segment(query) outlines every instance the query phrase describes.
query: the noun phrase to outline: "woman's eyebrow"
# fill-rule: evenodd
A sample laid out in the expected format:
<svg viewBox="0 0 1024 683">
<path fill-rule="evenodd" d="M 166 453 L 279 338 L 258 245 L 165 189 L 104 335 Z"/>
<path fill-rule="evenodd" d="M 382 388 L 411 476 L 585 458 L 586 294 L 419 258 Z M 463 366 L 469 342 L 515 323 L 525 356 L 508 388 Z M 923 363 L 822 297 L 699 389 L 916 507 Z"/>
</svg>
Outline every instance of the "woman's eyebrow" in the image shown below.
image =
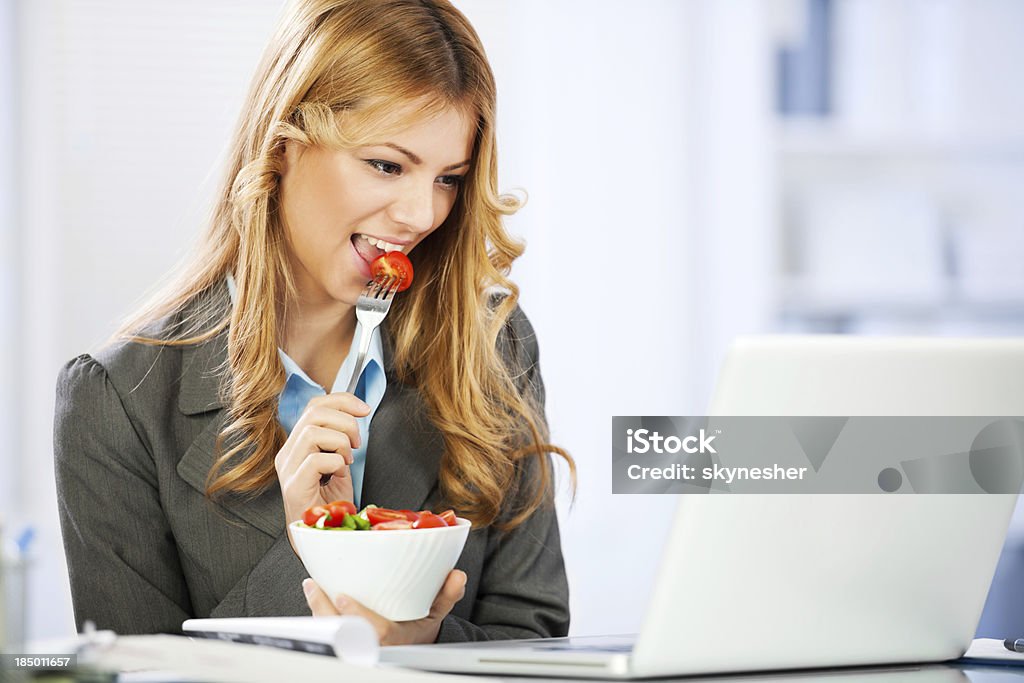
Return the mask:
<svg viewBox="0 0 1024 683">
<path fill-rule="evenodd" d="M 383 143 L 383 145 L 391 148 L 405 155 L 413 164 L 418 165 L 423 163 L 421 158 L 411 151 L 399 145 L 389 142 Z M 457 169 L 470 164 L 472 160 L 465 160 L 465 161 L 448 166 L 441 170 L 445 172 Z"/>
</svg>

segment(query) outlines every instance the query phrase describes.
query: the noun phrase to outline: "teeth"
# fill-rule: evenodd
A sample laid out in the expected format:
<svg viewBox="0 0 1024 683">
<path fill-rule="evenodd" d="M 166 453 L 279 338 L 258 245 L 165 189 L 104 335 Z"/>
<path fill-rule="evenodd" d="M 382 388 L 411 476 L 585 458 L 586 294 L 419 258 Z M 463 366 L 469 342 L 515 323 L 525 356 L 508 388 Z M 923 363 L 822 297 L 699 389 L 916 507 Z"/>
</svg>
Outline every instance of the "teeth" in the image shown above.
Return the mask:
<svg viewBox="0 0 1024 683">
<path fill-rule="evenodd" d="M 398 251 L 402 251 L 403 246 L 391 243 L 362 234 L 358 236 L 374 246 L 386 252 Z"/>
</svg>

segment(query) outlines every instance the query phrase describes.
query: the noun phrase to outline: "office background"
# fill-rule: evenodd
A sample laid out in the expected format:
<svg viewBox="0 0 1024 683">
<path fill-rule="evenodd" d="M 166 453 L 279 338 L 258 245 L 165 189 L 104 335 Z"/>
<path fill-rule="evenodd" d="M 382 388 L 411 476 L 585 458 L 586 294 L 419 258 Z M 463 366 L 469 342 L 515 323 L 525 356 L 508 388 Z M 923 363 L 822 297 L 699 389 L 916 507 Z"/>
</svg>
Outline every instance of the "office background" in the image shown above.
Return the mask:
<svg viewBox="0 0 1024 683">
<path fill-rule="evenodd" d="M 614 414 L 703 414 L 728 343 L 739 333 L 820 331 L 855 334 L 1024 335 L 1024 37 L 1024 4 L 1016 0 L 559 0 L 455 0 L 475 24 L 490 54 L 498 82 L 502 188 L 527 188 L 531 201 L 508 225 L 529 244 L 513 273 L 540 339 L 554 441 L 570 449 L 579 464 L 579 492 L 572 504 L 564 486 L 558 500 L 572 590 L 574 634 L 638 630 L 674 501 L 669 497 L 612 497 L 608 435 Z M 0 434 L 0 511 L 8 538 L 31 524 L 37 532 L 28 592 L 30 637 L 60 636 L 73 628 L 55 501 L 51 439 L 54 380 L 62 362 L 102 343 L 115 325 L 186 251 L 200 229 L 242 97 L 282 0 L 0 0 Z M 1024 606 L 1005 587 L 1024 575 L 1024 518 L 1014 522 L 981 633 L 1024 632 Z"/>
</svg>

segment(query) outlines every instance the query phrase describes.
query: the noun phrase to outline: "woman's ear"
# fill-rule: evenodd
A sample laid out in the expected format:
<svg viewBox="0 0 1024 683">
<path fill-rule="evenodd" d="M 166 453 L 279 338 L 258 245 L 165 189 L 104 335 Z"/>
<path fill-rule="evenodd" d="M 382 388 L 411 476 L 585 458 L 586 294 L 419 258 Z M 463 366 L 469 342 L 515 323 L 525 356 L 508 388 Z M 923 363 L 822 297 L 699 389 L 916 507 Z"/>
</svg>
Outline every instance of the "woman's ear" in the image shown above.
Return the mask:
<svg viewBox="0 0 1024 683">
<path fill-rule="evenodd" d="M 289 168 L 293 168 L 298 162 L 298 160 L 305 148 L 304 144 L 293 139 L 287 139 L 284 144 L 284 148 L 280 160 L 280 176 L 287 174 Z"/>
</svg>

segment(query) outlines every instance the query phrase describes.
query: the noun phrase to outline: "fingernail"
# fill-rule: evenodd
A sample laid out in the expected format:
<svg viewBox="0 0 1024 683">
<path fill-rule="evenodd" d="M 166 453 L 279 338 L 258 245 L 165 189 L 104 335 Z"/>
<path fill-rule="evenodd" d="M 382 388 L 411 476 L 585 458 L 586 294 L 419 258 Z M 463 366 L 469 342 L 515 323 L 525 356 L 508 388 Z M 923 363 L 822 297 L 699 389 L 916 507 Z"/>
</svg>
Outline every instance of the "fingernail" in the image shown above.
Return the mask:
<svg viewBox="0 0 1024 683">
<path fill-rule="evenodd" d="M 313 583 L 312 579 L 308 578 L 303 580 L 302 585 L 303 591 L 307 599 L 313 591 Z"/>
</svg>

